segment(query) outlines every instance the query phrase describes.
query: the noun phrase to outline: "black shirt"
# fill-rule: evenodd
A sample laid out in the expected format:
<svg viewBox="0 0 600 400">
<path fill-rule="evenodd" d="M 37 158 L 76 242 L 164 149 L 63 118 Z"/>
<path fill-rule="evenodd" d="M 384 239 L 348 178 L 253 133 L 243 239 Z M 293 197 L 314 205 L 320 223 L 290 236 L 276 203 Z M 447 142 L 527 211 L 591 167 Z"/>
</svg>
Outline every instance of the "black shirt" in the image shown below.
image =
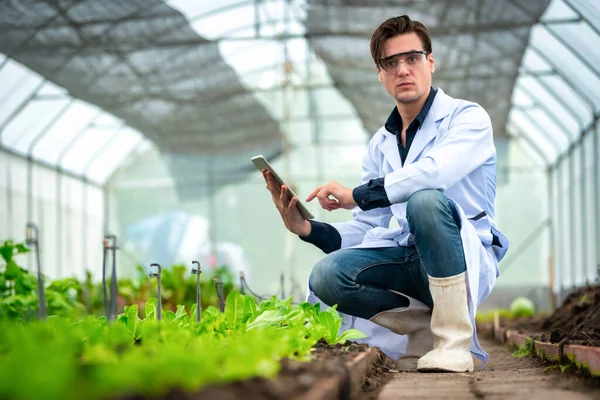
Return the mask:
<svg viewBox="0 0 600 400">
<path fill-rule="evenodd" d="M 400 157 L 403 166 L 414 138 L 427 115 L 430 109 L 438 89 L 432 87 L 422 109 L 409 126 L 406 131 L 406 147 L 403 146 L 401 140 L 401 134 L 403 127 L 402 120 L 396 106 L 392 111 L 386 122 L 385 126 L 386 130 L 396 136 Z M 363 185 L 356 187 L 353 191 L 353 197 L 358 206 L 363 210 L 386 207 L 391 205 L 386 194 L 384 186 L 384 177 L 373 179 Z"/>
</svg>

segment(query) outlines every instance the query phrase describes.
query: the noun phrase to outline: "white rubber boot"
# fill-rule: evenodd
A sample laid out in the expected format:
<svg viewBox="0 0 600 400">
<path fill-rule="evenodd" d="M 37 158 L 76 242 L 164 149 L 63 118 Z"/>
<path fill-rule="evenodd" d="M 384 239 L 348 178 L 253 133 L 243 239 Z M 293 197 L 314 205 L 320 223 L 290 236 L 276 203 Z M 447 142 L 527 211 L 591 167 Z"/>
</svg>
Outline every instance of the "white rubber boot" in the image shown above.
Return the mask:
<svg viewBox="0 0 600 400">
<path fill-rule="evenodd" d="M 436 278 L 428 276 L 430 290 L 434 304 L 431 322 L 431 328 L 434 338 L 434 349 L 418 360 L 418 372 L 472 372 L 474 367 L 473 361 L 470 350 L 470 346 L 473 335 L 473 329 L 469 313 L 467 295 L 466 272 L 446 278 Z"/>
<path fill-rule="evenodd" d="M 405 371 L 417 371 L 417 361 L 425 354 L 433 348 L 433 336 L 430 329 L 431 319 L 431 309 L 420 301 L 398 292 L 392 291 L 409 299 L 409 307 L 397 308 L 380 312 L 369 320 L 386 328 L 395 333 L 408 336 L 408 343 L 406 351 L 396 362 L 398 370 Z"/>
</svg>

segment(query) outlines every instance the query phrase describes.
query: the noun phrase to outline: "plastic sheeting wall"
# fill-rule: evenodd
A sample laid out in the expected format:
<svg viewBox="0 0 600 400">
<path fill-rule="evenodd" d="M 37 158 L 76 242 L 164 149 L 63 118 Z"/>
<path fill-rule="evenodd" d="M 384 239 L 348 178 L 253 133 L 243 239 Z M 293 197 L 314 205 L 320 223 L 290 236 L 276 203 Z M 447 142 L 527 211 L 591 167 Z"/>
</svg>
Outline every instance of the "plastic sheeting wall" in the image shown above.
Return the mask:
<svg viewBox="0 0 600 400">
<path fill-rule="evenodd" d="M 38 225 L 40 233 L 42 271 L 51 278 L 73 277 L 84 278 L 86 269 L 91 270 L 96 279 L 101 275 L 103 223 L 103 194 L 101 189 L 42 166 L 33 165 L 32 221 Z M 0 151 L 0 240 L 12 239 L 19 243 L 25 241 L 25 229 L 27 221 L 27 173 L 28 163 L 25 159 Z M 19 263 L 32 271 L 34 257 L 20 256 Z"/>
<path fill-rule="evenodd" d="M 532 298 L 539 307 L 549 311 L 552 299 L 549 288 L 554 292 L 556 304 L 560 304 L 572 288 L 600 282 L 600 200 L 598 196 L 600 189 L 600 174 L 598 161 L 600 157 L 600 126 L 596 125 L 583 138 L 580 145 L 574 147 L 557 165 L 555 169 L 547 169 L 535 163 L 540 157 L 533 152 L 524 139 L 512 139 L 511 164 L 509 184 L 497 187 L 497 223 L 512 243 L 506 258 L 500 263 L 501 275 L 497 282 L 497 287 L 483 307 L 506 307 L 514 297 L 523 295 Z"/>
<path fill-rule="evenodd" d="M 600 125 L 596 124 L 582 140 L 582 145 L 574 148 L 570 155 L 559 162 L 556 169 L 552 174 L 554 184 L 553 197 L 553 212 L 555 223 L 554 241 L 556 245 L 555 252 L 556 275 L 555 290 L 562 293 L 574 286 L 579 286 L 600 281 L 600 234 L 599 230 L 600 218 L 600 201 L 598 197 L 600 190 L 600 174 L 598 160 L 600 160 Z"/>
</svg>

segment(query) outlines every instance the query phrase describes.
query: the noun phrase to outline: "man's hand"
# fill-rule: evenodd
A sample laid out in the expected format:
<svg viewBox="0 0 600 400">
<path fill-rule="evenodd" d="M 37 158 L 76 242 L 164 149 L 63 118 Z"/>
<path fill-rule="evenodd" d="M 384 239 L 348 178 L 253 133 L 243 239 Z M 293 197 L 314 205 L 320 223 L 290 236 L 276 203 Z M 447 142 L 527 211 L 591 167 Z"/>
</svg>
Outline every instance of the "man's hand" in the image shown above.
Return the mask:
<svg viewBox="0 0 600 400">
<path fill-rule="evenodd" d="M 263 168 L 262 173 L 266 183 L 266 187 L 270 192 L 272 196 L 272 199 L 282 218 L 284 224 L 289 231 L 300 236 L 305 237 L 309 235 L 311 231 L 311 223 L 304 218 L 296 206 L 298 200 L 295 196 L 291 199 L 289 199 L 288 188 L 284 185 L 280 187 L 273 177 L 272 173 L 264 169 Z"/>
<path fill-rule="evenodd" d="M 330 211 L 342 208 L 350 210 L 357 206 L 352 194 L 352 189 L 347 188 L 334 181 L 329 181 L 326 185 L 317 187 L 307 198 L 306 201 L 310 202 L 316 197 L 323 209 Z M 334 198 L 330 198 L 331 195 Z"/>
</svg>

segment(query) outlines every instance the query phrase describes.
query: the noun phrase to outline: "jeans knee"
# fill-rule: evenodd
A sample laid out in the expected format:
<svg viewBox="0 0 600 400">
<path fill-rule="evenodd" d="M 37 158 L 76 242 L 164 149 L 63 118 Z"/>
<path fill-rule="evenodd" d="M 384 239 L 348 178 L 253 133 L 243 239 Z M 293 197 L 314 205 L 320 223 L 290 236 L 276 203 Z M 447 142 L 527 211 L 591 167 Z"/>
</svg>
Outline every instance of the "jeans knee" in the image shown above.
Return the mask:
<svg viewBox="0 0 600 400">
<path fill-rule="evenodd" d="M 309 288 L 316 296 L 320 298 L 319 294 L 321 293 L 321 289 L 323 285 L 323 275 L 320 268 L 319 262 L 312 268 L 309 278 Z"/>
<path fill-rule="evenodd" d="M 346 279 L 343 275 L 338 261 L 335 256 L 330 255 L 325 257 L 315 264 L 309 277 L 309 286 L 312 292 L 323 302 L 328 306 L 332 306 L 343 301 L 344 289 Z"/>
<path fill-rule="evenodd" d="M 407 218 L 412 232 L 416 228 L 421 228 L 428 229 L 434 226 L 439 219 L 440 215 L 449 211 L 448 199 L 440 190 L 422 190 L 414 193 L 409 199 L 407 205 Z"/>
</svg>

